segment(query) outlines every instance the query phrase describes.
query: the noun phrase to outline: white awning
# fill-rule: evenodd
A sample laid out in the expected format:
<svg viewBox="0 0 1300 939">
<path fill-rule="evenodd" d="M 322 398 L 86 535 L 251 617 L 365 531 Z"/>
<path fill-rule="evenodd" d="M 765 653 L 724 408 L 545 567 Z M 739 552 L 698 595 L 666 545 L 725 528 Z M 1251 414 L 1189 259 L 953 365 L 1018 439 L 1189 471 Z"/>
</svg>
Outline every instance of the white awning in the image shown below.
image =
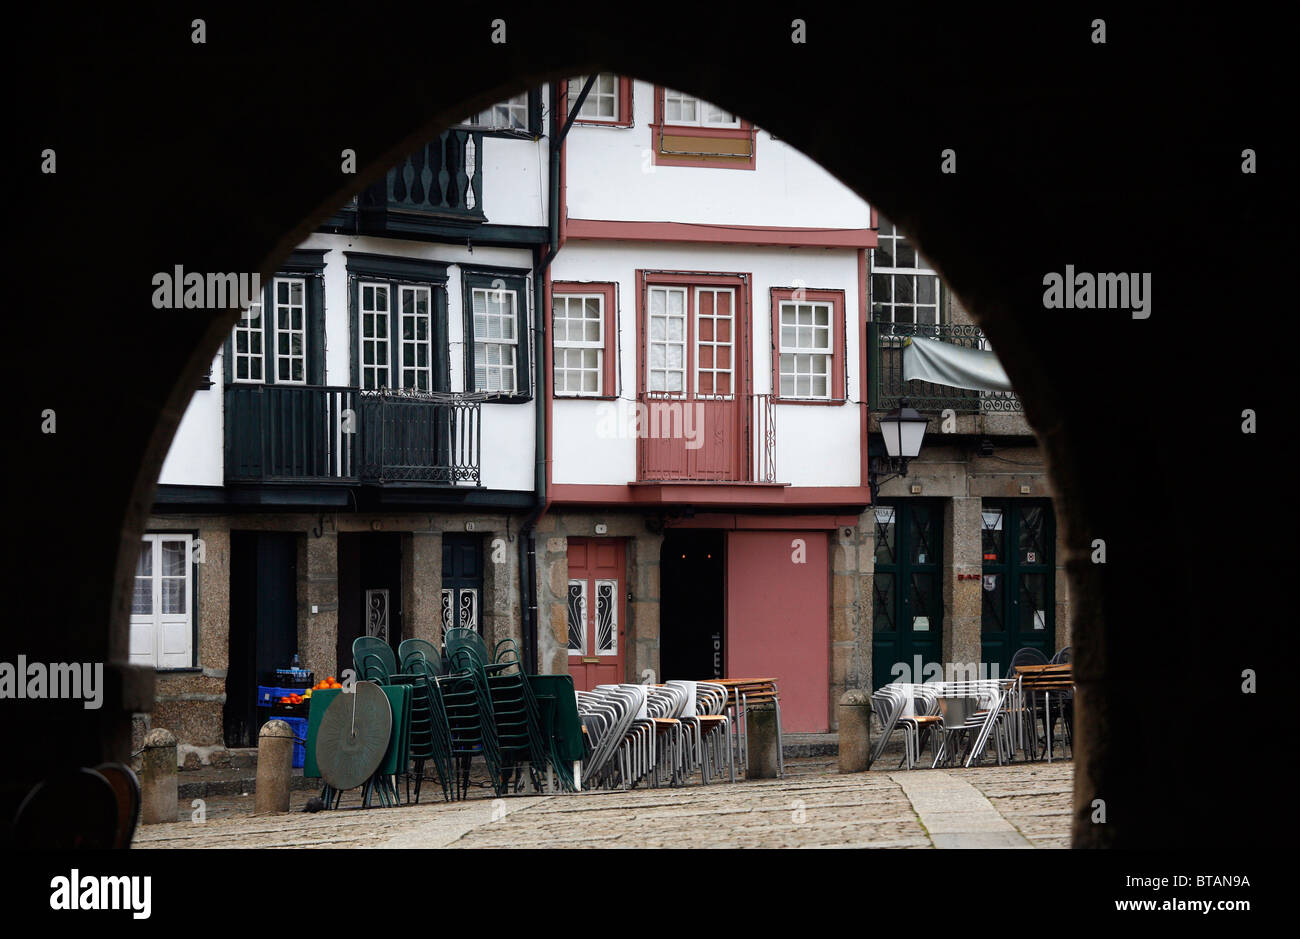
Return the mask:
<svg viewBox="0 0 1300 939">
<path fill-rule="evenodd" d="M 1013 391 L 1012 386 L 994 352 L 970 348 L 923 337 L 910 337 L 905 341 L 903 356 L 903 380 L 920 380 L 964 389 L 982 391 Z"/>
</svg>

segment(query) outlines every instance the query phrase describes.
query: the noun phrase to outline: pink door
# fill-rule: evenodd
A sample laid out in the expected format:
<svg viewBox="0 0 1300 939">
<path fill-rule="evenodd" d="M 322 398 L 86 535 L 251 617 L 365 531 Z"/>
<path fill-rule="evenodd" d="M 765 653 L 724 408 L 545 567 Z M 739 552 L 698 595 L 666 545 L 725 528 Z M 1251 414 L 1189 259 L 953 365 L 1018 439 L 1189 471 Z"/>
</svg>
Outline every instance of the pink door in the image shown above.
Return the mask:
<svg viewBox="0 0 1300 939">
<path fill-rule="evenodd" d="M 624 659 L 624 548 L 621 540 L 570 538 L 568 542 L 568 665 L 576 690 L 590 690 L 599 684 L 611 684 L 625 682 Z"/>
<path fill-rule="evenodd" d="M 643 428 L 639 434 L 639 479 L 742 481 L 748 479 L 745 408 L 741 398 L 743 330 L 738 311 L 736 286 L 654 284 L 646 285 L 643 322 L 643 368 L 641 402 L 645 407 Z"/>
<path fill-rule="evenodd" d="M 726 674 L 732 678 L 777 678 L 784 731 L 820 733 L 828 731 L 829 669 L 829 595 L 828 534 L 823 531 L 735 531 L 728 533 L 727 551 Z"/>
</svg>

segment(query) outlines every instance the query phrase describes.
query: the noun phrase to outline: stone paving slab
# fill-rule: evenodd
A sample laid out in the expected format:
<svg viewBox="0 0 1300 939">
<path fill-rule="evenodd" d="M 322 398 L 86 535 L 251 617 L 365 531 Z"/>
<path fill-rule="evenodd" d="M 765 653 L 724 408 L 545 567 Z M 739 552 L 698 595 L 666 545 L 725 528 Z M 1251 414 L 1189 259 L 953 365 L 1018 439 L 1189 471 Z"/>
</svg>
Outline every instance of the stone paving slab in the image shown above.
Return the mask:
<svg viewBox="0 0 1300 939">
<path fill-rule="evenodd" d="M 1002 847 L 1011 845 L 1069 847 L 1071 766 L 1064 764 L 974 768 L 969 770 L 874 772 L 841 775 L 825 759 L 788 762 L 786 778 L 670 788 L 557 795 L 522 795 L 496 799 L 487 789 L 460 803 L 426 802 L 420 805 L 264 816 L 251 816 L 252 797 L 208 800 L 208 818 L 204 824 L 192 824 L 188 804 L 182 803 L 177 824 L 141 826 L 134 845 L 141 848 L 228 847 L 291 848 L 359 847 L 550 848 L 611 847 Z M 291 804 L 297 811 L 312 793 L 293 792 Z M 345 794 L 344 806 L 357 802 Z"/>
</svg>

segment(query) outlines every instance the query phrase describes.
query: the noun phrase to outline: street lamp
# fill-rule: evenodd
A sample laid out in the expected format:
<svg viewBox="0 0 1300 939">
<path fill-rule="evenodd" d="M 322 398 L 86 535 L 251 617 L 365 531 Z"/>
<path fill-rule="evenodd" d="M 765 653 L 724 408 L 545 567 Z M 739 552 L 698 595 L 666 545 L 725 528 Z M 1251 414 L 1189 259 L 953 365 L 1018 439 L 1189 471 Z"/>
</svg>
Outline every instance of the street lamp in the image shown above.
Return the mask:
<svg viewBox="0 0 1300 939">
<path fill-rule="evenodd" d="M 877 501 L 880 484 L 896 476 L 906 477 L 910 460 L 919 455 L 928 423 L 927 419 L 902 399 L 899 407 L 882 416 L 879 422 L 887 457 L 870 457 L 868 480 L 873 504 Z"/>
</svg>

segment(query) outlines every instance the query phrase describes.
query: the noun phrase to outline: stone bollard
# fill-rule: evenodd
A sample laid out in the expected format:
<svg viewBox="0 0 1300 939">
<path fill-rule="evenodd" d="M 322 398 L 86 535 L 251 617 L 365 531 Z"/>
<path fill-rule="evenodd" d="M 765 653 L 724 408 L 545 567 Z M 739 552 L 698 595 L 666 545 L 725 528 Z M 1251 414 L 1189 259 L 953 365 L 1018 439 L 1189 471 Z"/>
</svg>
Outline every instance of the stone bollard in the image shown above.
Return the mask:
<svg viewBox="0 0 1300 939">
<path fill-rule="evenodd" d="M 838 737 L 839 773 L 855 773 L 867 770 L 870 750 L 870 722 L 872 711 L 870 694 L 860 689 L 850 689 L 841 696 L 838 708 Z"/>
<path fill-rule="evenodd" d="M 746 779 L 779 778 L 778 740 L 776 710 L 773 704 L 763 704 L 748 708 L 746 714 L 748 761 L 746 772 Z"/>
<path fill-rule="evenodd" d="M 141 764 L 142 820 L 143 824 L 174 823 L 178 820 L 178 767 L 176 738 L 169 730 L 157 728 L 148 732 L 144 738 Z"/>
<path fill-rule="evenodd" d="M 287 813 L 290 809 L 290 787 L 292 758 L 295 736 L 289 724 L 279 720 L 269 720 L 259 731 L 254 814 Z"/>
</svg>

